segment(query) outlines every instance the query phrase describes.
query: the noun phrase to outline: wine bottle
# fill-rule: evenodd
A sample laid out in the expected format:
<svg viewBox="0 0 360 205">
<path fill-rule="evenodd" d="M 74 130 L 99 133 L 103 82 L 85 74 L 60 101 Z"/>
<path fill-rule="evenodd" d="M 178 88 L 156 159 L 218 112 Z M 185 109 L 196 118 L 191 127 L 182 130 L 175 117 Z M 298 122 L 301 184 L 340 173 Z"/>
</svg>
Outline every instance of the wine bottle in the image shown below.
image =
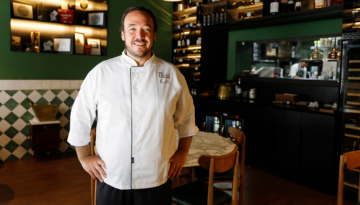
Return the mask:
<svg viewBox="0 0 360 205">
<path fill-rule="evenodd" d="M 202 13 L 202 17 L 203 21 L 202 24 L 204 27 L 207 26 L 207 12 L 205 12 L 205 8 L 204 7 Z"/>
<path fill-rule="evenodd" d="M 211 17 L 212 14 L 210 8 L 209 8 L 207 16 L 207 26 L 210 26 L 212 24 Z"/>
<path fill-rule="evenodd" d="M 181 42 L 181 46 L 185 46 L 185 38 L 183 34 Z"/>
<path fill-rule="evenodd" d="M 287 7 L 288 12 L 294 12 L 295 9 L 294 0 L 288 0 L 288 9 Z"/>
<path fill-rule="evenodd" d="M 283 14 L 288 12 L 288 0 L 281 0 L 280 11 L 282 12 L 279 12 Z"/>
<path fill-rule="evenodd" d="M 190 37 L 189 36 L 191 35 L 187 35 L 186 42 L 186 46 L 189 46 L 190 44 Z"/>
<path fill-rule="evenodd" d="M 314 7 L 315 9 L 320 8 L 326 7 L 326 0 L 314 0 Z"/>
<path fill-rule="evenodd" d="M 177 46 L 180 47 L 181 47 L 181 34 L 180 32 L 179 37 L 177 42 Z"/>
<path fill-rule="evenodd" d="M 219 13 L 220 11 L 218 7 L 215 7 L 215 16 L 214 14 L 215 20 L 215 24 L 219 24 Z"/>
<path fill-rule="evenodd" d="M 301 2 L 302 4 L 301 0 L 296 0 L 295 7 L 295 11 L 301 11 Z"/>
<path fill-rule="evenodd" d="M 270 4 L 270 14 L 275 15 L 279 13 L 279 2 L 277 0 L 273 0 Z"/>
</svg>

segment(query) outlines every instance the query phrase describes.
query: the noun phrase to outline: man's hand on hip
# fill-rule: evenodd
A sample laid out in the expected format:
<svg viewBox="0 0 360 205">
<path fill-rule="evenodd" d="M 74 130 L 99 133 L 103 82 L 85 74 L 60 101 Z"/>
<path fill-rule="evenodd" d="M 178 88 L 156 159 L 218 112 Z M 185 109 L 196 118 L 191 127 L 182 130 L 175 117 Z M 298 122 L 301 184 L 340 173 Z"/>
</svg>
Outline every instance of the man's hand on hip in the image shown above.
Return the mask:
<svg viewBox="0 0 360 205">
<path fill-rule="evenodd" d="M 177 150 L 174 155 L 170 158 L 169 163 L 171 163 L 170 169 L 168 173 L 168 178 L 171 178 L 172 181 L 174 177 L 178 178 L 180 174 L 183 166 L 185 163 L 187 158 L 188 152 L 181 150 Z"/>
<path fill-rule="evenodd" d="M 92 178 L 96 180 L 96 178 L 100 180 L 102 182 L 104 181 L 102 177 L 103 175 L 106 179 L 107 177 L 107 176 L 103 168 L 107 169 L 105 164 L 103 160 L 97 155 L 91 155 L 90 150 L 90 144 L 83 146 L 76 146 L 76 151 L 80 162 L 85 171 L 89 173 Z"/>
<path fill-rule="evenodd" d="M 173 156 L 169 159 L 169 163 L 171 163 L 170 169 L 168 173 L 168 178 L 171 178 L 172 181 L 174 177 L 179 177 L 179 176 L 184 165 L 186 161 L 190 147 L 192 136 L 188 137 L 182 138 L 179 140 L 179 144 L 178 149 Z"/>
<path fill-rule="evenodd" d="M 88 172 L 91 177 L 96 180 L 96 178 L 100 180 L 102 182 L 104 181 L 102 177 L 103 175 L 106 179 L 107 177 L 107 176 L 103 168 L 107 169 L 106 168 L 106 166 L 103 160 L 97 155 L 90 155 L 80 160 L 82 166 L 86 172 Z"/>
</svg>

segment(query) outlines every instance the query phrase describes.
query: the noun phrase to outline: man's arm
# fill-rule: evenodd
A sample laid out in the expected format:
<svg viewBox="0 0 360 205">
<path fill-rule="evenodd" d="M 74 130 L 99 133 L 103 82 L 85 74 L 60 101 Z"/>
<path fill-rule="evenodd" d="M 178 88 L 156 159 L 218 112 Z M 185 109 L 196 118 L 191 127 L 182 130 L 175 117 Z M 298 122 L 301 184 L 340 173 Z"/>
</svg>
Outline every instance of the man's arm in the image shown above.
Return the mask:
<svg viewBox="0 0 360 205">
<path fill-rule="evenodd" d="M 171 163 L 171 165 L 170 169 L 168 173 L 168 178 L 171 178 L 172 181 L 175 176 L 176 178 L 180 175 L 182 168 L 186 161 L 188 154 L 192 138 L 192 136 L 189 137 L 181 138 L 180 137 L 178 149 L 172 157 L 170 158 L 169 163 Z"/>
<path fill-rule="evenodd" d="M 96 180 L 96 178 L 100 180 L 102 182 L 104 181 L 102 177 L 103 175 L 106 179 L 107 177 L 107 176 L 103 168 L 107 169 L 106 168 L 106 166 L 103 160 L 102 161 L 98 155 L 91 155 L 90 150 L 90 146 L 89 144 L 85 146 L 76 146 L 76 151 L 80 162 L 85 171 L 88 172 L 91 177 Z"/>
</svg>

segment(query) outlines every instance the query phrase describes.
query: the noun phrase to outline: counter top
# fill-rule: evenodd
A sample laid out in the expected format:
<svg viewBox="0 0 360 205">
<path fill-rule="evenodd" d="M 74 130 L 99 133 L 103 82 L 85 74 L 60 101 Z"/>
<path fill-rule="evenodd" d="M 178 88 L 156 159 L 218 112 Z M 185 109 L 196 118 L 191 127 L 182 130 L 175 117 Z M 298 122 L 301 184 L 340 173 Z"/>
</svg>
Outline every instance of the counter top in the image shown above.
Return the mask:
<svg viewBox="0 0 360 205">
<path fill-rule="evenodd" d="M 305 106 L 298 105 L 294 105 L 290 104 L 290 105 L 284 103 L 280 104 L 278 103 L 274 103 L 270 101 L 266 101 L 259 99 L 251 99 L 245 98 L 247 99 L 239 98 L 241 99 L 233 98 L 220 99 L 214 96 L 202 97 L 198 96 L 200 97 L 194 97 L 194 101 L 214 101 L 232 103 L 238 103 L 236 104 L 255 106 L 270 107 L 278 109 L 282 109 L 296 111 L 314 113 L 322 114 L 327 115 L 334 115 L 338 112 L 335 109 L 333 113 L 323 112 L 329 110 L 330 112 L 330 109 L 321 106 L 318 108 L 312 108 Z"/>
</svg>

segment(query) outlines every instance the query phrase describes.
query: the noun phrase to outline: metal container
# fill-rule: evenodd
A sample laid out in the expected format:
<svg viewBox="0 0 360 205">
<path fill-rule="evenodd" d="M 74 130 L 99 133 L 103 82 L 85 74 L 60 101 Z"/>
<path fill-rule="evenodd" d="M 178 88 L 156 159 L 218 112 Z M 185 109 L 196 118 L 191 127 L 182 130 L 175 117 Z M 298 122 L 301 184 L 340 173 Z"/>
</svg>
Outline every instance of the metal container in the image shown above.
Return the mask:
<svg viewBox="0 0 360 205">
<path fill-rule="evenodd" d="M 36 117 L 40 122 L 47 121 L 53 121 L 55 117 L 59 107 L 60 106 L 55 104 L 45 105 L 35 105 L 31 103 L 29 103 L 31 106 L 34 112 Z"/>
<path fill-rule="evenodd" d="M 217 97 L 221 99 L 234 97 L 235 95 L 235 84 L 231 83 L 221 83 L 223 84 L 218 84 L 216 85 L 217 91 Z"/>
</svg>

